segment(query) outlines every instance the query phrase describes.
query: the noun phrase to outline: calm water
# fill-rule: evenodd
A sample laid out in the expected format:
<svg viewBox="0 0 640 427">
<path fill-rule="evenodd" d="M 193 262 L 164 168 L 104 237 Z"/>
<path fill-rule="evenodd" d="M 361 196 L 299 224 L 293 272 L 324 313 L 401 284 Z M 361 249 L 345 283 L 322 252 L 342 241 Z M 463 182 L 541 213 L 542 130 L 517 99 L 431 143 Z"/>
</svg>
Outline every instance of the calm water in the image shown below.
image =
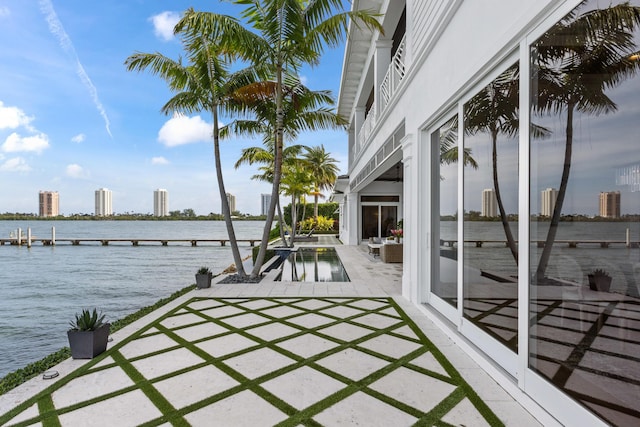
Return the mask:
<svg viewBox="0 0 640 427">
<path fill-rule="evenodd" d="M 596 268 L 603 268 L 613 276 L 612 291 L 639 297 L 640 271 L 640 249 L 636 248 L 627 249 L 624 244 L 611 245 L 608 249 L 601 248 L 596 244 L 578 244 L 578 248 L 569 248 L 566 243 L 556 243 L 553 247 L 552 256 L 546 275 L 576 282 L 586 283 L 586 274 Z M 640 223 L 606 222 L 561 222 L 556 240 L 592 240 L 625 241 L 627 228 L 629 228 L 631 241 L 640 242 Z M 465 245 L 465 256 L 468 264 L 481 269 L 517 275 L 517 268 L 509 251 L 503 243 L 484 244 L 482 248 L 476 248 L 472 242 Z M 505 240 L 503 228 L 500 222 L 467 222 L 465 226 L 465 240 Z M 545 240 L 549 222 L 542 222 L 532 225 L 531 234 L 535 240 Z M 446 221 L 441 223 L 441 239 L 455 239 L 456 222 Z M 532 264 L 536 266 L 542 249 L 531 245 Z M 517 240 L 517 222 L 513 222 L 512 231 Z"/>
<path fill-rule="evenodd" d="M 163 247 L 159 243 L 135 247 L 128 243 L 106 246 L 95 244 L 71 245 L 66 243 L 51 247 L 36 243 L 31 248 L 5 245 L 0 247 L 0 378 L 67 345 L 66 330 L 75 313 L 86 307 L 96 307 L 104 312 L 110 322 L 119 319 L 195 282 L 194 274 L 200 266 L 209 266 L 213 272 L 220 272 L 233 262 L 230 249 L 216 244 L 194 247 L 188 243 Z M 227 239 L 224 221 L 0 221 L 0 236 L 6 238 L 19 227 L 25 231 L 30 226 L 33 236 L 50 239 L 52 225 L 56 230 L 56 238 L 110 238 Z M 257 239 L 261 237 L 264 223 L 257 221 L 239 221 L 234 224 L 238 239 Z M 239 243 L 243 257 L 250 254 L 249 243 Z"/>
<path fill-rule="evenodd" d="M 350 281 L 342 263 L 334 248 L 301 248 L 296 251 L 292 251 L 283 263 L 282 272 L 278 279 L 284 281 L 307 282 L 346 282 Z"/>
</svg>

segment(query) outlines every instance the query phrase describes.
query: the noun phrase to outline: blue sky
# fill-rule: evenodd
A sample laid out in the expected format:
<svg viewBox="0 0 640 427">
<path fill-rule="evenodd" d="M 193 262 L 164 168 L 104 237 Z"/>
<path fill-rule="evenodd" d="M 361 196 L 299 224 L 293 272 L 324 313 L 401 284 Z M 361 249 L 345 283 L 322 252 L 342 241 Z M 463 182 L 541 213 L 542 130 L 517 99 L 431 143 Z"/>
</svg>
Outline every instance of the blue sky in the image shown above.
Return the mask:
<svg viewBox="0 0 640 427">
<path fill-rule="evenodd" d="M 153 189 L 164 188 L 169 191 L 169 210 L 193 209 L 199 214 L 221 211 L 215 175 L 209 116 L 167 117 L 160 113 L 160 108 L 171 96 L 163 80 L 148 73 L 127 72 L 123 64 L 127 57 L 136 52 L 159 52 L 176 59 L 181 53 L 180 42 L 172 37 L 172 26 L 187 7 L 238 16 L 242 7 L 214 0 L 123 0 L 104 2 L 65 0 L 0 0 L 0 193 L 0 212 L 37 212 L 39 190 L 59 191 L 61 214 L 94 213 L 94 190 L 105 187 L 113 191 L 113 205 L 115 213 L 149 213 L 153 211 Z M 259 141 L 236 138 L 222 143 L 222 159 L 227 191 L 237 196 L 237 209 L 245 213 L 260 214 L 260 193 L 270 193 L 269 185 L 249 180 L 256 170 L 246 166 L 234 171 L 233 165 L 244 147 L 259 145 Z M 329 89 L 337 96 L 344 49 L 327 50 L 320 66 L 302 70 L 301 77 L 311 89 Z M 342 174 L 347 172 L 347 135 L 343 130 L 302 135 L 298 143 L 313 146 L 322 144 L 338 160 Z"/>
</svg>

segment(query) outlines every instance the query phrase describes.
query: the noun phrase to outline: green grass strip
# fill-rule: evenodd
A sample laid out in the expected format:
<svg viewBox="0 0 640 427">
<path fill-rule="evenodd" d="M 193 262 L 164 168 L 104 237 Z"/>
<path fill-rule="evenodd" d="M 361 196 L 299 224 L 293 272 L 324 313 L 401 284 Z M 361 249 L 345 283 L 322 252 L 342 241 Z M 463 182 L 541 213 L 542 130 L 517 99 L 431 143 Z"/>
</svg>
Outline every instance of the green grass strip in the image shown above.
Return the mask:
<svg viewBox="0 0 640 427">
<path fill-rule="evenodd" d="M 473 389 L 463 378 L 451 363 L 441 352 L 426 336 L 422 331 L 408 316 L 393 299 L 390 299 L 397 312 L 404 318 L 407 324 L 419 338 L 428 344 L 430 350 L 436 359 L 455 382 L 463 389 L 466 396 L 469 400 L 491 426 L 502 427 L 505 425 L 478 395 Z M 449 410 L 453 408 L 452 406 Z"/>
<path fill-rule="evenodd" d="M 43 373 L 52 367 L 65 360 L 71 356 L 69 347 L 65 347 L 49 355 L 38 361 L 32 363 L 11 373 L 0 379 L 0 396 L 25 382 Z M 173 293 L 169 297 L 161 299 L 154 304 L 143 308 L 112 323 L 110 329 L 111 334 L 141 318 L 162 306 L 194 289 L 196 285 L 191 285 Z"/>
<path fill-rule="evenodd" d="M 160 420 L 165 422 L 170 421 L 175 426 L 183 426 L 188 427 L 189 423 L 177 414 L 177 410 L 136 368 L 119 352 L 114 352 L 112 355 L 113 358 L 120 367 L 131 379 L 134 383 L 149 399 L 160 411 L 163 415 Z"/>
</svg>

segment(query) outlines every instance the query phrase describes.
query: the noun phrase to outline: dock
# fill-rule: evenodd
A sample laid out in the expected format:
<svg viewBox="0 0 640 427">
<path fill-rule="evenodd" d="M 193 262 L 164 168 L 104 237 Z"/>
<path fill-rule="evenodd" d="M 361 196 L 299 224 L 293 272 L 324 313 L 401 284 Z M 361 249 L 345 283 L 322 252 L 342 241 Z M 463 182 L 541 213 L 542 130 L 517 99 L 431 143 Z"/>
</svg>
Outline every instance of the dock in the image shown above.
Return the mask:
<svg viewBox="0 0 640 427">
<path fill-rule="evenodd" d="M 640 241 L 614 240 L 555 240 L 553 244 L 564 244 L 571 248 L 576 248 L 580 245 L 585 245 L 596 246 L 602 248 L 608 248 L 611 246 L 622 246 L 628 248 L 640 248 Z M 469 239 L 464 241 L 464 245 L 475 245 L 475 247 L 480 248 L 485 244 L 495 244 L 508 246 L 507 241 L 505 240 L 493 240 Z M 457 247 L 457 240 L 447 239 L 440 239 L 440 246 L 447 247 Z M 538 248 L 543 248 L 545 245 L 545 240 L 535 240 L 531 242 L 535 243 Z M 515 244 L 519 244 L 517 240 Z"/>
<path fill-rule="evenodd" d="M 170 244 L 189 244 L 194 247 L 205 244 L 218 244 L 225 247 L 229 239 L 158 239 L 136 238 L 57 238 L 53 239 L 49 238 L 23 238 L 19 239 L 15 238 L 0 238 L 0 246 L 9 245 L 21 245 L 30 246 L 35 243 L 39 243 L 43 246 L 51 246 L 61 244 L 76 246 L 89 244 L 105 246 L 112 244 L 118 244 L 129 243 L 133 246 L 150 245 L 155 245 L 167 246 Z M 251 247 L 255 246 L 255 242 L 260 242 L 262 239 L 237 239 L 237 243 L 248 243 Z"/>
</svg>

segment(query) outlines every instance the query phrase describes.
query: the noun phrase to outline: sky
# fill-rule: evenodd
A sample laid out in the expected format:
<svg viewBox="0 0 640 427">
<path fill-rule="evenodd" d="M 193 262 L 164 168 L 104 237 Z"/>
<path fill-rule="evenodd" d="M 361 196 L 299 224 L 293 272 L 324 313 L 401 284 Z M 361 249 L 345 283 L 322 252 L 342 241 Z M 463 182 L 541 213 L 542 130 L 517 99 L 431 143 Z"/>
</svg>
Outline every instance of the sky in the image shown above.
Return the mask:
<svg viewBox="0 0 640 427">
<path fill-rule="evenodd" d="M 238 16 L 243 7 L 215 0 L 116 0 L 105 2 L 66 0 L 0 0 L 0 154 L 0 212 L 38 213 L 38 191 L 59 191 L 61 215 L 94 213 L 94 191 L 100 188 L 112 189 L 114 213 L 153 213 L 153 190 L 163 188 L 169 193 L 169 210 L 193 209 L 198 214 L 219 213 L 221 209 L 214 164 L 210 117 L 206 113 L 185 117 L 164 116 L 159 110 L 172 95 L 162 79 L 147 72 L 128 72 L 124 65 L 125 58 L 137 52 L 159 52 L 176 60 L 181 56 L 181 44 L 172 34 L 173 26 L 186 8 Z M 237 170 L 233 167 L 243 148 L 260 145 L 260 140 L 233 138 L 221 144 L 226 191 L 236 196 L 237 209 L 243 213 L 260 214 L 260 193 L 270 193 L 270 185 L 249 179 L 258 170 L 246 165 Z M 337 98 L 344 46 L 326 51 L 318 67 L 301 69 L 301 80 L 313 90 L 331 90 Z M 297 142 L 309 146 L 323 145 L 338 162 L 342 174 L 347 170 L 347 133 L 339 130 L 303 134 Z M 221 117 L 223 123 L 231 121 L 229 117 Z"/>
</svg>

